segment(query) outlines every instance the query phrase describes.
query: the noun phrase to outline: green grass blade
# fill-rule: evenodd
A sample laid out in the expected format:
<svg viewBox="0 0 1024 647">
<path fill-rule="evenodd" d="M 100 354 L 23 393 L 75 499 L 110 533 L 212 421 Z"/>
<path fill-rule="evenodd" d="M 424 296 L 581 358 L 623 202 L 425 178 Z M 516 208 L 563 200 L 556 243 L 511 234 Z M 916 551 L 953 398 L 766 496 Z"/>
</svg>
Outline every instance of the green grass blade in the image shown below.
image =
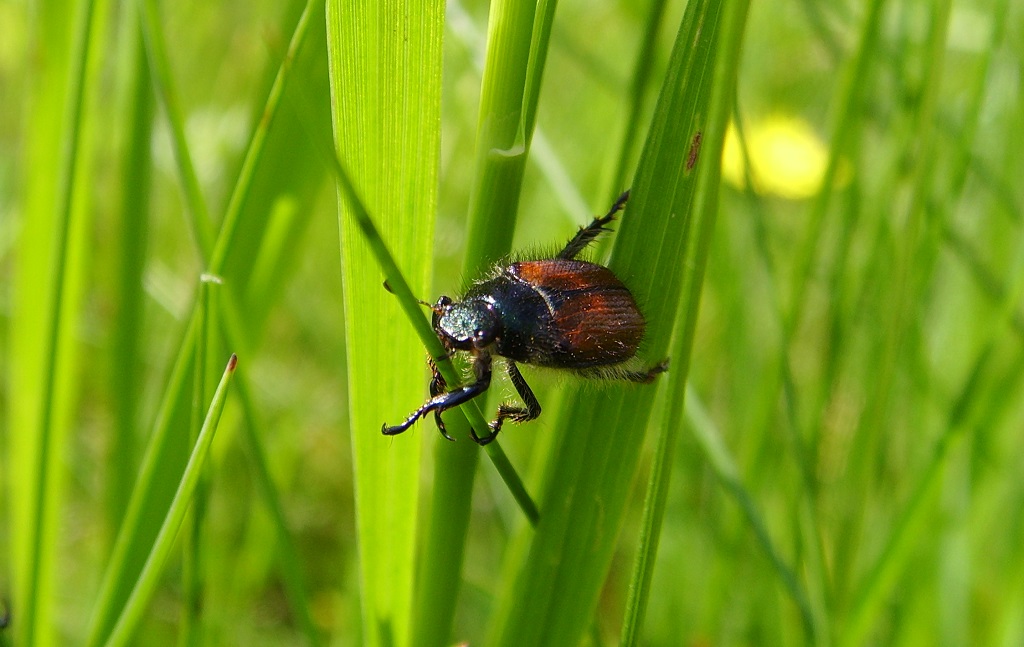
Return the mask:
<svg viewBox="0 0 1024 647">
<path fill-rule="evenodd" d="M 543 3 L 543 13 L 539 14 L 534 3 L 511 0 L 500 0 L 491 4 L 487 40 L 487 52 L 482 83 L 477 135 L 474 181 L 470 196 L 467 246 L 463 268 L 466 275 L 475 276 L 485 267 L 508 253 L 517 212 L 523 171 L 528 153 L 544 61 L 542 54 L 547 51 L 546 36 L 550 34 L 550 26 L 542 23 L 553 19 L 554 3 Z"/>
<path fill-rule="evenodd" d="M 696 171 L 693 233 L 683 256 L 687 261 L 680 308 L 680 327 L 672 346 L 673 368 L 668 377 L 668 391 L 674 395 L 669 398 L 666 422 L 658 431 L 652 468 L 648 483 L 640 532 L 640 542 L 630 586 L 620 645 L 638 645 L 647 605 L 669 489 L 679 431 L 682 427 L 686 387 L 704 276 L 718 205 L 722 148 L 733 101 L 748 6 L 746 2 L 733 2 L 723 17 L 717 52 L 711 56 L 711 87 L 707 110 L 709 116 L 706 129 L 691 145 L 688 155 L 686 173 Z M 701 20 L 703 8 L 697 5 L 689 21 Z"/>
<path fill-rule="evenodd" d="M 307 207 L 323 180 L 323 161 L 314 155 L 296 155 L 294 143 L 303 133 L 313 133 L 315 137 L 324 138 L 330 134 L 330 123 L 326 111 L 328 88 L 323 56 L 325 32 L 322 28 L 324 4 L 307 0 L 296 19 L 285 51 L 281 55 L 265 100 L 256 112 L 259 117 L 251 136 L 226 208 L 219 233 L 209 260 L 209 272 L 225 277 L 228 286 L 248 287 L 253 267 L 261 251 L 275 206 L 281 199 L 299 200 L 301 214 L 291 228 L 291 232 L 301 232 L 308 215 L 301 207 Z M 272 302 L 262 291 L 244 303 L 258 316 L 257 323 L 261 323 Z M 279 280 L 269 285 L 279 290 L 285 265 L 278 267 Z M 284 110 L 282 105 L 302 105 L 302 112 Z M 285 238 L 296 241 L 297 233 L 290 233 Z"/>
<path fill-rule="evenodd" d="M 870 86 L 868 80 L 873 67 L 877 63 L 876 50 L 881 28 L 881 20 L 888 0 L 870 0 L 863 23 L 855 58 L 850 64 L 849 76 L 844 85 L 837 109 L 836 120 L 828 162 L 818 193 L 811 207 L 811 222 L 803 244 L 799 247 L 794 278 L 794 298 L 790 315 L 787 321 L 787 336 L 792 336 L 792 330 L 798 325 L 806 304 L 805 291 L 810 280 L 816 254 L 820 253 L 820 239 L 831 201 L 835 196 L 834 188 L 840 171 L 843 156 L 852 142 L 861 118 L 860 106 L 864 100 L 863 94 Z"/>
<path fill-rule="evenodd" d="M 996 390 L 986 377 L 995 361 L 995 349 L 1004 330 L 1015 328 L 1024 291 L 1024 245 L 1019 240 L 1012 255 L 1009 285 L 996 285 L 987 290 L 996 302 L 995 316 L 976 325 L 975 337 L 984 341 L 965 382 L 949 408 L 944 432 L 936 444 L 930 459 L 918 473 L 918 477 L 908 500 L 898 515 L 882 549 L 855 590 L 846 627 L 843 633 L 843 644 L 852 645 L 862 641 L 881 607 L 889 597 L 897 576 L 907 566 L 913 555 L 912 546 L 928 531 L 923 528 L 923 518 L 935 504 L 944 479 L 946 489 L 955 492 L 960 489 L 950 483 L 959 483 L 967 456 L 955 454 L 966 433 L 980 427 L 975 420 L 975 410 L 984 390 Z M 950 16 L 948 2 L 936 6 L 930 37 L 929 80 L 923 109 L 925 122 L 934 122 L 936 85 L 941 77 L 934 68 L 941 69 Z M 923 210 L 934 179 L 934 163 L 930 156 L 917 170 L 913 208 Z M 943 631 L 966 638 L 969 634 L 967 627 L 946 618 L 942 624 Z M 962 605 L 964 593 L 944 587 L 944 602 L 953 599 L 955 605 Z M 948 227 L 944 232 L 950 245 L 964 253 L 954 233 Z M 927 150 L 934 145 L 935 136 L 928 132 L 919 146 Z M 967 261 L 975 270 L 976 279 L 985 274 L 976 263 L 977 259 L 967 254 Z M 984 91 L 980 82 L 974 90 L 977 95 Z M 992 38 L 1001 38 L 1001 30 L 994 30 Z M 957 556 L 964 560 L 964 552 L 958 551 Z M 965 136 L 974 136 L 970 128 Z"/>
<path fill-rule="evenodd" d="M 627 495 L 637 467 L 654 388 L 624 387 L 599 399 L 576 392 L 563 409 L 558 440 L 544 478 L 541 521 L 512 586 L 502 593 L 492 645 L 576 644 L 590 624 L 624 514 Z M 708 111 L 722 8 L 713 2 L 690 5 L 680 30 L 627 208 L 621 224 L 610 266 L 625 279 L 642 301 L 649 320 L 647 362 L 662 356 L 667 350 L 684 278 L 678 269 L 700 261 L 683 256 L 693 242 L 700 219 L 694 210 L 696 179 L 688 152 L 696 135 L 708 129 Z M 687 357 L 671 368 L 686 373 Z"/>
<path fill-rule="evenodd" d="M 215 392 L 198 438 L 179 482 L 173 499 L 159 530 L 154 543 L 132 591 L 106 642 L 107 647 L 116 647 L 129 644 L 140 620 L 159 583 L 161 574 L 173 547 L 175 537 L 190 506 L 204 466 L 205 459 L 217 428 L 226 399 L 226 391 L 237 362 L 236 357 L 232 354 Z"/>
<path fill-rule="evenodd" d="M 779 578 L 798 607 L 810 642 L 821 637 L 807 593 L 800 584 L 794 571 L 786 562 L 778 545 L 772 539 L 767 526 L 767 516 L 763 510 L 759 509 L 750 491 L 741 480 L 739 468 L 706 410 L 692 389 L 687 388 L 686 403 L 686 413 L 687 421 L 718 478 L 728 493 L 733 496 L 743 512 L 762 549 L 771 562 Z"/>
<path fill-rule="evenodd" d="M 196 316 L 195 312 L 182 335 L 179 353 L 172 368 L 122 526 L 106 568 L 89 625 L 87 644 L 96 646 L 105 642 L 118 612 L 132 590 L 174 491 L 171 486 L 188 456 L 187 437 L 170 431 L 187 427 L 191 408 L 190 378 L 192 374 L 194 347 L 197 339 Z M 226 291 L 243 291 L 257 256 L 249 250 L 259 250 L 266 231 L 265 224 L 277 193 L 294 190 L 300 200 L 306 200 L 318 175 L 309 169 L 316 165 L 310 157 L 279 171 L 267 168 L 266 145 L 288 148 L 294 138 L 279 130 L 299 130 L 296 118 L 276 120 L 293 67 L 316 80 L 315 67 L 310 66 L 309 55 L 302 50 L 317 5 L 308 3 L 297 24 L 284 59 L 278 68 L 266 101 L 260 113 L 264 116 L 254 130 L 220 231 L 208 267 L 210 275 L 224 275 Z M 271 294 L 263 294 L 259 306 L 261 314 L 250 319 L 249 340 L 259 336 L 266 310 L 273 301 Z M 264 199 L 249 201 L 254 192 Z M 244 219 L 248 227 L 240 228 L 238 223 Z M 295 220 L 295 228 L 301 227 L 301 221 Z M 181 174 L 188 171 L 179 166 Z"/>
<path fill-rule="evenodd" d="M 120 234 L 116 256 L 117 290 L 114 305 L 116 313 L 111 336 L 112 351 L 109 367 L 115 422 L 111 440 L 107 486 L 108 526 L 116 535 L 126 510 L 140 450 L 135 435 L 140 414 L 141 384 L 144 375 L 142 356 L 144 348 L 144 295 L 142 289 L 150 224 L 150 187 L 152 164 L 149 156 L 153 129 L 154 105 L 148 68 L 141 34 L 130 19 L 125 29 L 130 33 L 123 44 L 128 63 L 124 72 L 126 92 L 124 113 L 126 117 L 128 138 L 125 146 L 118 217 Z"/>
<path fill-rule="evenodd" d="M 465 275 L 471 276 L 509 251 L 524 169 L 531 139 L 556 2 L 531 3 L 500 0 L 491 4 L 478 122 L 474 181 L 470 192 L 469 229 L 463 267 Z M 426 645 L 447 645 L 460 583 L 459 579 L 468 529 L 469 510 L 479 452 L 468 440 L 468 427 L 460 416 L 450 416 L 449 433 L 463 442 L 450 447 L 435 440 L 435 477 L 426 542 L 429 552 L 418 587 L 413 627 L 414 635 Z M 529 520 L 535 524 L 539 513 L 497 441 L 485 449 Z M 488 429 L 477 405 L 461 408 L 475 429 Z M 443 549 L 450 556 L 445 560 L 430 559 Z"/>
<path fill-rule="evenodd" d="M 240 371 L 236 377 L 236 391 L 246 419 L 244 430 L 255 474 L 255 479 L 262 493 L 276 529 L 279 546 L 277 553 L 282 574 L 293 611 L 309 645 L 315 646 L 323 643 L 313 620 L 307 588 L 301 568 L 301 555 L 289 530 L 279 491 L 272 478 L 265 450 L 259 433 L 262 428 L 258 423 L 255 404 L 244 373 Z"/>
<path fill-rule="evenodd" d="M 640 46 L 631 76 L 631 82 L 629 90 L 629 105 L 622 137 L 611 178 L 607 200 L 614 200 L 628 183 L 632 171 L 630 165 L 634 163 L 634 153 L 649 93 L 652 74 L 654 70 L 656 48 L 658 43 L 658 33 L 664 22 L 666 0 L 650 0 Z"/>
<path fill-rule="evenodd" d="M 29 645 L 49 645 L 54 638 L 58 524 L 62 512 L 65 469 L 61 458 L 77 393 L 78 345 L 75 332 L 85 290 L 87 250 L 92 211 L 88 206 L 91 195 L 92 116 L 87 108 L 96 88 L 98 37 L 105 27 L 104 3 L 91 2 L 52 5 L 39 13 L 35 46 L 46 48 L 50 57 L 40 62 L 41 79 L 32 85 L 29 108 L 31 134 L 25 146 L 33 150 L 25 176 L 27 204 L 15 299 L 19 315 L 14 326 L 11 377 L 15 390 L 10 427 L 20 432 L 13 437 L 10 475 L 12 528 L 17 643 Z"/>
<path fill-rule="evenodd" d="M 174 495 L 173 485 L 178 477 L 174 467 L 183 465 L 188 455 L 187 434 L 173 434 L 171 430 L 187 429 L 190 423 L 191 393 L 187 388 L 193 369 L 194 353 L 180 352 L 173 367 L 163 397 L 122 526 L 106 568 L 90 621 L 86 645 L 96 647 L 105 643 L 139 576 L 167 508 Z M 190 350 L 196 342 L 197 322 L 195 316 L 183 336 L 181 347 Z"/>
<path fill-rule="evenodd" d="M 157 0 L 141 0 L 139 13 L 140 27 L 144 37 L 152 75 L 153 85 L 170 127 L 172 146 L 186 200 L 189 228 L 201 258 L 210 259 L 214 235 L 210 216 L 199 182 L 185 135 L 185 121 L 171 73 Z"/>
<path fill-rule="evenodd" d="M 197 645 L 202 643 L 202 608 L 203 580 L 201 565 L 204 559 L 201 535 L 208 502 L 209 489 L 204 474 L 200 472 L 191 498 L 192 502 L 190 514 L 183 519 L 181 586 L 182 596 L 180 632 L 182 645 Z M 205 418 L 203 407 L 208 398 L 209 385 L 212 380 L 207 377 L 210 359 L 214 355 L 212 335 L 218 326 L 214 322 L 213 287 L 222 283 L 221 278 L 203 274 L 200 278 L 198 305 L 198 337 L 194 348 L 192 402 L 188 446 L 193 448 L 197 445 Z"/>
<path fill-rule="evenodd" d="M 430 2 L 411 6 L 407 12 L 395 12 L 387 3 L 348 3 L 334 0 L 326 6 L 333 121 L 337 154 L 346 166 L 339 173 L 342 199 L 339 216 L 345 311 L 351 436 L 356 478 L 356 506 L 364 645 L 410 645 L 410 619 L 414 580 L 421 436 L 415 432 L 391 439 L 380 436 L 383 422 L 401 419 L 424 398 L 423 373 L 397 369 L 422 356 L 421 347 L 405 322 L 395 315 L 397 306 L 407 307 L 412 293 L 425 294 L 429 286 L 440 133 L 440 75 L 443 2 Z M 400 302 L 381 287 L 382 275 L 372 258 L 389 257 L 379 236 L 391 241 L 398 266 L 384 270 Z M 364 216 L 367 209 L 380 216 L 380 234 L 364 237 L 374 225 Z M 410 288 L 398 275 L 409 277 Z"/>
</svg>

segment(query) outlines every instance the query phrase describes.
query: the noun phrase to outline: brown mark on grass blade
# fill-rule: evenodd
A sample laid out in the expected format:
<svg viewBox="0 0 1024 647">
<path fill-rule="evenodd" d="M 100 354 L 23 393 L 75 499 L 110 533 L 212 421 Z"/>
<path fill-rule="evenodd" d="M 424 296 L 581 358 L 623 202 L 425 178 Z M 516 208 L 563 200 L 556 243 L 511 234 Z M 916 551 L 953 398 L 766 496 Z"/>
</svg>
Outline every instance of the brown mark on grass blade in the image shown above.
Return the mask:
<svg viewBox="0 0 1024 647">
<path fill-rule="evenodd" d="M 696 164 L 698 159 L 702 140 L 702 131 L 697 131 L 693 137 L 689 151 L 685 169 L 687 173 L 692 170 Z"/>
</svg>

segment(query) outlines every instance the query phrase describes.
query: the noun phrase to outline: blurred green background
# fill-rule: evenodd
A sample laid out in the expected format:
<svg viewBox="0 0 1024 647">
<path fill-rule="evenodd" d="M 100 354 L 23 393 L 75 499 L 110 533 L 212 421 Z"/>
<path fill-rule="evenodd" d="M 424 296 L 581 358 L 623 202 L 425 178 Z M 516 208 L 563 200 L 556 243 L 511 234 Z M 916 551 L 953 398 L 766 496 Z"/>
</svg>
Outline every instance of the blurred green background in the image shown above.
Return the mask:
<svg viewBox="0 0 1024 647">
<path fill-rule="evenodd" d="M 690 373 L 689 423 L 670 462 L 673 474 L 641 645 L 805 644 L 1018 645 L 1024 643 L 1024 321 L 1024 155 L 1024 6 L 1004 0 L 848 2 L 762 0 L 749 5 L 731 130 L 723 154 L 723 182 Z M 33 644 L 85 644 L 104 577 L 150 438 L 163 426 L 177 471 L 188 450 L 189 418 L 162 413 L 176 361 L 193 374 L 187 333 L 201 274 L 212 266 L 233 286 L 211 328 L 232 327 L 241 348 L 210 342 L 210 373 L 238 352 L 251 408 L 230 397 L 205 473 L 197 566 L 173 555 L 132 644 L 163 645 L 179 639 L 191 567 L 201 572 L 201 643 L 246 645 L 363 642 L 351 436 L 377 435 L 379 427 L 350 429 L 345 333 L 342 280 L 334 173 L 325 155 L 333 138 L 323 7 L 315 8 L 258 164 L 243 161 L 304 5 L 296 2 L 35 3 L 0 1 L 0 448 L 0 599 L 12 621 L 0 640 L 17 645 L 31 538 L 52 556 L 38 563 Z M 685 3 L 561 1 L 557 8 L 512 249 L 555 249 L 619 190 L 616 166 L 628 125 L 637 51 L 655 34 L 626 168 L 634 167 Z M 425 300 L 459 291 L 474 162 L 488 4 L 448 3 L 443 34 L 437 211 Z M 451 642 L 484 643 L 502 564 L 520 518 L 489 462 L 480 463 Z M 613 645 L 619 636 L 653 442 L 649 444 L 587 642 Z M 529 481 L 534 444 L 559 431 L 542 420 L 504 433 L 501 441 Z M 427 394 L 423 353 L 418 350 L 387 370 L 408 376 L 414 396 L 380 406 L 410 412 Z M 185 189 L 166 105 L 153 92 L 170 89 L 197 183 Z M 280 536 L 246 431 L 255 429 L 290 539 Z M 408 431 L 423 447 L 420 485 L 429 492 L 435 431 L 429 419 Z M 140 23 L 165 41 L 168 69 L 161 71 L 144 55 Z M 240 222 L 227 255 L 218 259 L 215 241 L 227 212 Z M 77 57 L 83 16 L 92 16 L 88 59 Z M 567 380 L 539 377 L 545 403 Z M 156 471 L 156 487 L 173 488 L 177 476 Z M 156 533 L 162 514 L 133 521 Z M 784 580 L 789 572 L 804 598 L 802 609 Z M 25 528 L 38 504 L 48 522 Z M 83 99 L 78 113 L 70 101 L 77 78 Z"/>
</svg>

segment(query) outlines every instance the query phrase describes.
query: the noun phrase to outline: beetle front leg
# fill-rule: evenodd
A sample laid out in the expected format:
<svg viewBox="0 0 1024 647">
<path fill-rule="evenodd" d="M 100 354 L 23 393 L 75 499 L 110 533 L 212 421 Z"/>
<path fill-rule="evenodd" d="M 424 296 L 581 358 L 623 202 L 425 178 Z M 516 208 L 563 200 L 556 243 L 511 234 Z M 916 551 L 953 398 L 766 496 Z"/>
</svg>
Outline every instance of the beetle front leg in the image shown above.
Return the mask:
<svg viewBox="0 0 1024 647">
<path fill-rule="evenodd" d="M 482 352 L 477 356 L 473 356 L 473 366 L 477 381 L 471 384 L 449 392 L 436 395 L 430 398 L 427 402 L 414 412 L 401 424 L 394 426 L 383 425 L 382 430 L 383 435 L 396 435 L 404 432 L 418 420 L 431 412 L 440 413 L 469 401 L 487 390 L 491 380 L 491 357 L 487 354 Z M 432 381 L 432 389 L 440 384 Z M 476 433 L 471 431 L 471 435 L 476 439 Z"/>
<path fill-rule="evenodd" d="M 428 363 L 432 372 L 432 378 L 430 382 L 429 388 L 430 396 L 435 397 L 441 395 L 447 391 L 447 382 L 437 368 L 436 364 L 432 358 L 428 358 Z M 440 410 L 435 410 L 434 414 L 436 426 L 443 437 L 453 442 L 456 440 L 448 434 L 442 418 Z"/>
<path fill-rule="evenodd" d="M 478 381 L 470 385 L 431 398 L 425 404 L 415 411 L 401 424 L 394 426 L 389 426 L 385 423 L 382 428 L 382 434 L 387 435 L 396 435 L 405 431 L 419 419 L 432 412 L 440 413 L 469 401 L 487 390 L 490 382 L 490 374 L 487 379 Z"/>
</svg>

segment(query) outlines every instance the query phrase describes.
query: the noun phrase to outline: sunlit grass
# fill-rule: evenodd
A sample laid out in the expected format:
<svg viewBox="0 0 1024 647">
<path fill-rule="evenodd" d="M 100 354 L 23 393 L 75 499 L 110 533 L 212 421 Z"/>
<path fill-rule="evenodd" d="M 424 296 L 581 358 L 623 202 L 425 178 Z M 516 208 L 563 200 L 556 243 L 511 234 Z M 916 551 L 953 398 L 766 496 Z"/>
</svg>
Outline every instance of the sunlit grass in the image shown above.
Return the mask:
<svg viewBox="0 0 1024 647">
<path fill-rule="evenodd" d="M 1022 8 L 1010 2 L 815 4 L 745 3 L 584 3 L 419 3 L 425 14 L 379 14 L 384 4 L 309 3 L 185 4 L 87 2 L 0 6 L 0 87 L 0 179 L 0 478 L 0 614 L 11 611 L 0 645 L 105 644 L 166 645 L 189 635 L 208 644 L 617 644 L 940 644 L 1018 644 L 1024 641 L 1024 504 L 1022 435 L 1024 251 L 1020 92 Z M 504 430 L 498 444 L 540 512 L 532 525 L 455 410 L 445 415 L 457 443 L 441 440 L 429 419 L 393 439 L 379 433 L 425 399 L 430 372 L 408 316 L 429 317 L 380 287 L 389 272 L 365 246 L 386 245 L 416 298 L 457 293 L 479 268 L 513 250 L 556 250 L 591 213 L 600 213 L 628 183 L 635 199 L 592 255 L 608 261 L 635 291 L 651 322 L 644 360 L 672 355 L 672 370 L 653 387 L 588 386 L 523 367 L 545 408 L 538 421 Z M 230 353 L 240 358 L 223 417 L 202 469 L 185 467 Z M 686 10 L 727 8 L 731 27 L 719 33 L 712 12 L 694 36 L 671 55 Z M 332 157 L 335 149 L 380 236 L 358 227 Z M 499 380 L 471 415 L 486 418 L 513 390 Z M 735 60 L 738 78 L 733 90 L 710 60 Z M 717 142 L 731 120 L 718 189 Z M 175 541 L 185 491 L 198 491 Z M 658 102 L 684 83 L 693 88 L 669 103 Z"/>
</svg>

